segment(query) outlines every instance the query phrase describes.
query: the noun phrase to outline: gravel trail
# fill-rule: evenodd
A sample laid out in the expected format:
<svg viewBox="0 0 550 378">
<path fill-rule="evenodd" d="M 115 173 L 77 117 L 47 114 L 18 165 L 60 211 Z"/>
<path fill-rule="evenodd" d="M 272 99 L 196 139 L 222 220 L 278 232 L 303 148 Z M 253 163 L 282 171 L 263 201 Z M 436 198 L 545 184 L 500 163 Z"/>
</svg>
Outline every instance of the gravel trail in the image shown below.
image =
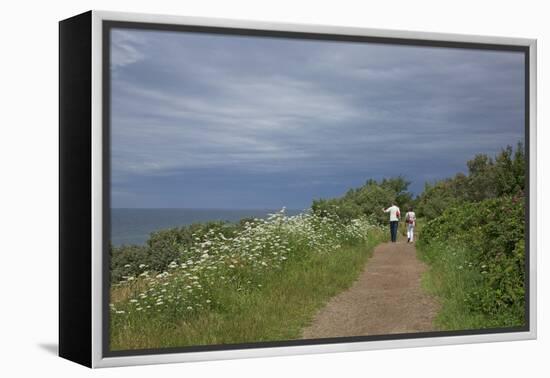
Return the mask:
<svg viewBox="0 0 550 378">
<path fill-rule="evenodd" d="M 399 240 L 397 243 L 385 243 L 376 247 L 359 278 L 351 288 L 332 298 L 316 315 L 311 325 L 304 330 L 303 335 L 305 339 L 350 336 L 357 336 L 434 331 L 433 321 L 438 309 L 435 299 L 425 292 L 421 286 L 421 275 L 428 267 L 417 259 L 414 244 Z"/>
</svg>

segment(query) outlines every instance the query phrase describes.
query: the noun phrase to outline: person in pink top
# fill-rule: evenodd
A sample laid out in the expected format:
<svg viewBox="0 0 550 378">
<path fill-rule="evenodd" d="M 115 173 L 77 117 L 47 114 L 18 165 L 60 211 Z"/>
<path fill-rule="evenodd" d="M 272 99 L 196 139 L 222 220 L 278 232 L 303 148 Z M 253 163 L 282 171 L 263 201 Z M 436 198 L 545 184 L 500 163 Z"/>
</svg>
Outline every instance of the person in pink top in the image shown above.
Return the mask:
<svg viewBox="0 0 550 378">
<path fill-rule="evenodd" d="M 392 206 L 386 209 L 383 209 L 384 212 L 389 213 L 390 217 L 390 228 L 391 240 L 392 242 L 396 242 L 397 234 L 398 224 L 400 217 L 400 210 L 398 206 L 393 202 L 392 201 Z"/>
</svg>

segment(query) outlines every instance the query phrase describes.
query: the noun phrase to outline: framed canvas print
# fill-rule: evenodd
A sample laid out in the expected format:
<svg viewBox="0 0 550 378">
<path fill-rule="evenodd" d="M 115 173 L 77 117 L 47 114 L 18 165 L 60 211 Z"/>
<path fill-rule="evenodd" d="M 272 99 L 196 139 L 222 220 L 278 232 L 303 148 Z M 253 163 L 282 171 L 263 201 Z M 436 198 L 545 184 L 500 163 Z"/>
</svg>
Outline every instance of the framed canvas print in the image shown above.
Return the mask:
<svg viewBox="0 0 550 378">
<path fill-rule="evenodd" d="M 115 366 L 526 339 L 536 338 L 536 41 L 529 39 L 432 33 L 91 11 L 60 22 L 59 88 L 60 140 L 59 355 L 89 367 Z"/>
</svg>

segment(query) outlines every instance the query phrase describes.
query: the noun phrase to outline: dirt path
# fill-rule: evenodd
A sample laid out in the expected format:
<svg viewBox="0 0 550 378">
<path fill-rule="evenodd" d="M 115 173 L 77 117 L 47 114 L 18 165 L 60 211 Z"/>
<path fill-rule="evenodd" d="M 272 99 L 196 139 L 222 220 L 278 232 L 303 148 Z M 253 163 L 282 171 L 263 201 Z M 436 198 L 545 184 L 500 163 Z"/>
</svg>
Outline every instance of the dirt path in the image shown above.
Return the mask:
<svg viewBox="0 0 550 378">
<path fill-rule="evenodd" d="M 438 308 L 437 302 L 421 288 L 421 275 L 428 268 L 416 258 L 416 250 L 413 244 L 409 244 L 402 240 L 396 243 L 385 243 L 376 247 L 359 278 L 351 288 L 331 299 L 326 306 L 317 313 L 312 324 L 303 331 L 303 338 L 318 338 L 419 332 L 435 330 L 433 326 L 433 320 Z"/>
</svg>

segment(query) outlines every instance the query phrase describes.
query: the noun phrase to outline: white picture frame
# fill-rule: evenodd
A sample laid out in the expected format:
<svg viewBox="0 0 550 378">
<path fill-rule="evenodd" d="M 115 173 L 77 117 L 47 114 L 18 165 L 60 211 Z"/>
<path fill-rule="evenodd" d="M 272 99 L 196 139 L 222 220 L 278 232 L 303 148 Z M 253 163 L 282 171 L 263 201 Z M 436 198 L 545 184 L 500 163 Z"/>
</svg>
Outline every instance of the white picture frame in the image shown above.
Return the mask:
<svg viewBox="0 0 550 378">
<path fill-rule="evenodd" d="M 60 148 L 65 151 L 73 151 L 71 167 L 66 155 L 61 154 L 60 163 L 65 170 L 60 173 L 60 187 L 65 200 L 60 203 L 60 237 L 65 239 L 70 232 L 74 237 L 60 242 L 60 355 L 93 368 L 243 358 L 429 346 L 535 339 L 537 335 L 536 270 L 537 245 L 536 228 L 537 211 L 536 108 L 537 63 L 536 40 L 531 39 L 391 30 L 236 20 L 117 12 L 91 11 L 60 23 L 60 86 L 61 90 L 60 113 L 67 116 L 60 118 L 61 138 Z M 112 356 L 106 353 L 105 309 L 105 245 L 105 179 L 109 169 L 104 160 L 106 148 L 104 131 L 105 77 L 104 45 L 108 22 L 164 26 L 171 28 L 180 26 L 237 29 L 243 31 L 262 31 L 268 33 L 303 33 L 307 35 L 347 36 L 383 39 L 430 45 L 439 43 L 463 45 L 514 46 L 525 49 L 528 59 L 527 71 L 528 75 L 528 123 L 526 127 L 528 159 L 528 198 L 529 202 L 528 221 L 528 326 L 526 330 L 515 332 L 465 332 L 459 335 L 381 339 L 364 341 L 303 343 L 299 345 L 250 347 L 200 351 L 166 352 L 161 349 L 152 353 L 133 354 Z M 80 52 L 83 70 L 89 69 L 89 80 L 74 79 L 82 73 L 64 73 L 62 69 L 69 59 L 76 65 L 81 63 L 73 57 Z M 83 185 L 91 184 L 88 193 L 71 192 L 69 179 L 78 169 Z M 86 119 L 89 128 L 67 131 L 69 121 Z M 89 149 L 74 150 L 69 144 L 74 142 L 74 135 L 89 143 Z M 72 308 L 83 299 L 86 305 L 79 310 L 90 312 L 90 318 L 75 320 L 80 313 Z M 82 94 L 70 95 L 70 82 L 83 84 Z M 89 208 L 89 213 L 70 213 L 76 202 Z M 79 242 L 83 252 L 78 256 L 69 256 L 69 249 Z M 77 289 L 86 289 L 81 298 L 75 299 Z M 88 217 L 81 223 L 73 221 L 79 217 Z M 82 109 L 78 114 L 70 113 L 70 109 Z M 77 338 L 83 345 L 76 352 Z M 81 170 L 88 161 L 91 166 Z"/>
</svg>

